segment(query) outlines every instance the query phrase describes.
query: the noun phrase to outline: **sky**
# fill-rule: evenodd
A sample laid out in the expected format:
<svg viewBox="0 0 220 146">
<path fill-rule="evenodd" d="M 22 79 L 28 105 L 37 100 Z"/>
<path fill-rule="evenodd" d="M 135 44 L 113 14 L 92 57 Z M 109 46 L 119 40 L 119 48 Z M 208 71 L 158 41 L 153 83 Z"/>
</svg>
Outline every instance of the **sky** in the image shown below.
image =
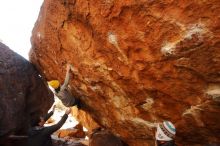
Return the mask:
<svg viewBox="0 0 220 146">
<path fill-rule="evenodd" d="M 37 19 L 39 12 L 41 6 L 43 2 L 43 0 L 0 0 L 0 41 L 19 54 L 28 59 L 28 53 L 31 47 L 30 39 L 32 30 Z"/>
</svg>

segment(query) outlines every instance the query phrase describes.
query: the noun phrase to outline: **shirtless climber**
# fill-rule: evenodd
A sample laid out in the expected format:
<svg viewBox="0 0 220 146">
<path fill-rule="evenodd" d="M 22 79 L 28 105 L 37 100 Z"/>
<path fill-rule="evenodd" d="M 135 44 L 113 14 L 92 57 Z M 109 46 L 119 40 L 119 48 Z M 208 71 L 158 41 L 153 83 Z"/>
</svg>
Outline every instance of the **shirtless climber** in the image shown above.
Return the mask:
<svg viewBox="0 0 220 146">
<path fill-rule="evenodd" d="M 65 113 L 60 121 L 56 124 L 51 126 L 45 127 L 44 126 L 45 122 L 52 116 L 54 112 L 55 106 L 54 106 L 52 111 L 45 116 L 44 118 L 42 117 L 32 122 L 31 125 L 32 126 L 28 133 L 28 146 L 52 146 L 52 143 L 51 134 L 61 128 L 62 126 L 65 122 L 68 117 L 68 115 L 71 111 L 71 108 L 68 108 L 65 112 Z"/>
<path fill-rule="evenodd" d="M 80 108 L 80 100 L 74 97 L 71 93 L 70 87 L 68 87 L 69 81 L 71 77 L 70 72 L 70 70 L 73 70 L 73 67 L 69 64 L 68 63 L 67 68 L 64 84 L 61 86 L 60 87 L 60 82 L 57 80 L 53 80 L 48 82 L 49 85 L 53 88 L 54 88 L 55 92 L 54 94 L 59 98 L 66 107 L 69 107 L 77 105 L 78 108 Z"/>
<path fill-rule="evenodd" d="M 157 126 L 157 130 L 155 135 L 156 139 L 155 145 L 158 146 L 176 146 L 174 140 L 176 132 L 175 126 L 169 121 L 165 121 L 161 123 L 158 123 Z"/>
</svg>

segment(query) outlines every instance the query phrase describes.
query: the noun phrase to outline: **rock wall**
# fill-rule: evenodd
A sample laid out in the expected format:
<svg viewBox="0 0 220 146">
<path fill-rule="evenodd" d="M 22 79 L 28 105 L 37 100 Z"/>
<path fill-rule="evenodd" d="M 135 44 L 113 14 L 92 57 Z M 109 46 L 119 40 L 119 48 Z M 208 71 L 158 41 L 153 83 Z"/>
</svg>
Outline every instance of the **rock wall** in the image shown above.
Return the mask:
<svg viewBox="0 0 220 146">
<path fill-rule="evenodd" d="M 41 114 L 45 114 L 51 105 L 53 101 L 53 94 L 49 91 L 47 86 L 42 79 L 39 74 L 34 68 L 33 65 L 26 60 L 22 57 L 11 50 L 6 46 L 0 42 L 0 136 L 1 138 L 11 133 L 16 134 L 22 134 L 24 135 L 27 130 L 30 121 L 35 118 L 40 116 Z"/>
<path fill-rule="evenodd" d="M 138 146 L 149 145 L 153 143 L 154 131 L 153 127 L 155 122 L 166 120 L 172 121 L 177 126 L 177 142 L 184 145 L 204 144 L 220 142 L 220 116 L 220 34 L 220 0 L 201 1 L 165 0 L 161 1 L 145 0 L 83 0 L 45 0 L 33 31 L 32 40 L 32 50 L 30 54 L 30 59 L 40 70 L 47 80 L 55 79 L 64 80 L 66 64 L 70 63 L 75 66 L 74 77 L 71 81 L 72 93 L 81 99 L 86 107 L 85 111 L 99 124 L 107 128 L 131 145 Z"/>
<path fill-rule="evenodd" d="M 84 126 L 88 131 L 88 133 L 92 133 L 92 130 L 100 127 L 100 125 L 96 122 L 94 120 L 89 114 L 86 114 L 88 113 L 82 110 L 80 110 L 76 107 L 73 107 L 72 109 L 72 113 L 71 113 L 75 118 L 76 120 L 81 122 L 83 124 L 83 128 Z M 86 109 L 88 110 L 87 107 Z M 83 109 L 85 109 L 84 107 Z"/>
</svg>

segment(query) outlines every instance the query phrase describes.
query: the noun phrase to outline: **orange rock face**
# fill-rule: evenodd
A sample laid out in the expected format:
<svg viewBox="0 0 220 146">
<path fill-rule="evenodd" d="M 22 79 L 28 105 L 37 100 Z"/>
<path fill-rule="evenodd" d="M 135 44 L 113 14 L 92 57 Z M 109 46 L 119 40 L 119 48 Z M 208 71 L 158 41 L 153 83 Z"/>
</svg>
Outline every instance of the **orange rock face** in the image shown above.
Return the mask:
<svg viewBox="0 0 220 146">
<path fill-rule="evenodd" d="M 30 54 L 30 59 L 44 75 L 47 80 L 55 79 L 64 80 L 66 64 L 71 63 L 75 68 L 74 77 L 71 81 L 72 93 L 81 99 L 85 106 L 84 110 L 99 124 L 107 128 L 120 137 L 130 145 L 138 146 L 149 145 L 154 141 L 154 123 L 160 122 L 164 120 L 170 120 L 176 125 L 177 131 L 176 142 L 185 145 L 220 143 L 220 98 L 220 17 L 220 0 L 200 1 L 166 0 L 162 1 L 144 0 L 86 0 L 82 1 L 76 0 L 45 0 L 33 31 L 32 40 L 32 50 Z"/>
<path fill-rule="evenodd" d="M 57 133 L 57 134 L 59 138 L 63 138 L 68 136 L 69 137 L 81 138 L 85 138 L 85 132 L 82 131 L 78 129 L 61 129 L 63 130 L 59 130 Z"/>
<path fill-rule="evenodd" d="M 57 134 L 59 138 L 63 138 L 68 136 L 69 137 L 81 138 L 85 138 L 86 134 L 83 130 L 83 126 L 81 124 L 77 124 L 74 128 L 64 129 L 59 130 L 56 132 L 56 136 Z"/>
<path fill-rule="evenodd" d="M 88 131 L 89 133 L 93 131 L 92 130 L 97 128 L 101 126 L 96 122 L 94 120 L 89 114 L 86 114 L 88 113 L 82 110 L 78 110 L 75 106 L 75 108 L 72 108 L 72 112 L 71 114 L 75 117 L 77 121 L 81 121 L 82 124 L 83 122 L 83 127 L 85 127 Z"/>
</svg>

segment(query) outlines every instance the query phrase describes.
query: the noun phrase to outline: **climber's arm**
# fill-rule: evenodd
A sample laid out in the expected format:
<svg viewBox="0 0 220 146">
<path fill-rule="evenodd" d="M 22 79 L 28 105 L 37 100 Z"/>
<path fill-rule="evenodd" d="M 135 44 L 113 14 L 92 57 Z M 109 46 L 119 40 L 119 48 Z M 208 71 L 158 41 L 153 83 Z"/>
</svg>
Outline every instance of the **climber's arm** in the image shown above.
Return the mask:
<svg viewBox="0 0 220 146">
<path fill-rule="evenodd" d="M 45 122 L 46 121 L 53 115 L 53 114 L 55 110 L 55 107 L 57 106 L 54 105 L 51 112 L 48 113 L 43 117 Z"/>
<path fill-rule="evenodd" d="M 64 84 L 61 86 L 61 89 L 67 88 L 68 84 L 69 84 L 70 76 L 70 65 L 68 63 L 67 68 Z"/>
<path fill-rule="evenodd" d="M 62 126 L 65 122 L 68 117 L 68 115 L 66 114 L 64 114 L 60 121 L 56 124 L 52 126 L 46 127 L 43 132 L 44 135 L 49 135 L 61 128 Z"/>
<path fill-rule="evenodd" d="M 60 121 L 56 124 L 52 126 L 46 127 L 43 132 L 43 135 L 50 135 L 54 132 L 61 128 L 63 124 L 64 124 L 68 117 L 68 114 L 72 113 L 71 112 L 71 108 L 68 108 L 63 116 Z"/>
</svg>

